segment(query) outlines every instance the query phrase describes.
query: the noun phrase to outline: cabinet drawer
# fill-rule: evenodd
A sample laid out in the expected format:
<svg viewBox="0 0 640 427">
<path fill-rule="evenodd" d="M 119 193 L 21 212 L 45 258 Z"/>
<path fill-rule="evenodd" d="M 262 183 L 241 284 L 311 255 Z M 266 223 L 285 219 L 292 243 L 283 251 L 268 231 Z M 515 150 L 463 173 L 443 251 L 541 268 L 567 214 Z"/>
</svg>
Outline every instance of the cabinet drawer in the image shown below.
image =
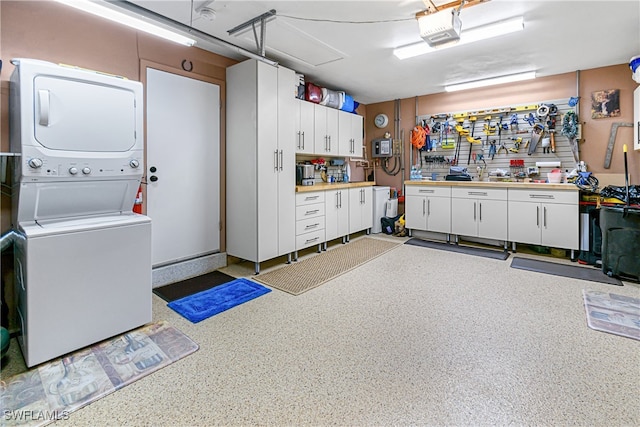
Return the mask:
<svg viewBox="0 0 640 427">
<path fill-rule="evenodd" d="M 325 241 L 325 229 L 311 232 L 296 236 L 296 250 L 304 249 L 304 248 L 322 243 Z"/>
<path fill-rule="evenodd" d="M 508 200 L 511 201 L 536 202 L 551 203 L 574 204 L 578 204 L 579 191 L 540 190 L 524 189 L 508 189 Z"/>
<path fill-rule="evenodd" d="M 324 202 L 322 203 L 317 203 L 299 206 L 296 207 L 296 221 L 297 221 L 309 218 L 313 218 L 325 215 L 325 206 Z"/>
<path fill-rule="evenodd" d="M 296 221 L 296 235 L 299 235 L 310 232 L 323 229 L 325 228 L 325 220 L 324 216 L 316 216 L 318 217 L 309 218 Z"/>
<path fill-rule="evenodd" d="M 322 202 L 323 203 L 325 199 L 325 191 L 320 191 L 318 192 L 300 193 L 296 194 L 296 206 L 302 206 L 310 204 L 318 203 Z"/>
<path fill-rule="evenodd" d="M 405 195 L 410 196 L 422 196 L 445 197 L 451 197 L 451 186 L 442 186 L 442 187 L 422 185 L 406 185 L 405 190 Z"/>
<path fill-rule="evenodd" d="M 459 198 L 483 199 L 498 200 L 507 200 L 507 188 L 481 188 L 459 187 L 454 187 L 451 189 L 452 197 Z"/>
</svg>

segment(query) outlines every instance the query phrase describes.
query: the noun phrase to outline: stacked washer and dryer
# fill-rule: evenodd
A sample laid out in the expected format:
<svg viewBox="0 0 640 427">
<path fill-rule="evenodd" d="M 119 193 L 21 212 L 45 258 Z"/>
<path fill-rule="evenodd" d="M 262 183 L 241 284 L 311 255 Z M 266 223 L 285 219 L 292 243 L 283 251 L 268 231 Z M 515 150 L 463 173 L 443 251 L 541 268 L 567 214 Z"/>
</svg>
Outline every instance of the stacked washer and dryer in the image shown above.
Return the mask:
<svg viewBox="0 0 640 427">
<path fill-rule="evenodd" d="M 144 170 L 143 91 L 141 83 L 102 73 L 29 59 L 13 59 L 15 67 L 10 79 L 10 138 L 12 152 L 20 154 L 15 169 L 12 216 L 15 234 L 15 266 L 17 307 L 21 328 L 19 341 L 27 366 L 32 366 L 151 322 L 151 218 L 131 212 Z"/>
</svg>

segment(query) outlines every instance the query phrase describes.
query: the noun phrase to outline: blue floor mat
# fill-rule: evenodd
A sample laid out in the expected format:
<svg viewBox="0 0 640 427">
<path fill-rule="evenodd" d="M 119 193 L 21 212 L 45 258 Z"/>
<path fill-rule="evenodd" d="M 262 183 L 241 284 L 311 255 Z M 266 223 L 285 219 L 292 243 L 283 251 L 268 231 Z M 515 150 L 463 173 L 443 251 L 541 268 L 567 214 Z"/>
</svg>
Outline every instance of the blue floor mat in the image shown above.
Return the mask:
<svg viewBox="0 0 640 427">
<path fill-rule="evenodd" d="M 166 305 L 193 323 L 197 323 L 210 317 L 265 294 L 272 290 L 247 279 L 240 278 L 215 287 L 171 302 Z"/>
</svg>

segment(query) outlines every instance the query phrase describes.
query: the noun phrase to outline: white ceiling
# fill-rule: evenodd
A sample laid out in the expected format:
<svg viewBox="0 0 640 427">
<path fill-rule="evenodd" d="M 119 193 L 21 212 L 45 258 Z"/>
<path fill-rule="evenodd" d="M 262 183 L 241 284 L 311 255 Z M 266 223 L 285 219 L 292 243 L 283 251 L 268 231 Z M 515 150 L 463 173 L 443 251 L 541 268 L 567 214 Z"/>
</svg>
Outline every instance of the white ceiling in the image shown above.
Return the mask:
<svg viewBox="0 0 640 427">
<path fill-rule="evenodd" d="M 377 0 L 337 1 L 310 0 L 302 1 L 137 0 L 130 2 L 257 53 L 252 30 L 240 35 L 228 36 L 227 31 L 272 9 L 276 10 L 277 17 L 268 23 L 266 29 L 266 56 L 305 75 L 306 80 L 328 88 L 347 91 L 358 102 L 366 104 L 441 92 L 446 84 L 535 70 L 539 77 L 618 64 L 627 64 L 630 58 L 640 54 L 640 0 L 609 1 L 493 0 L 473 6 L 463 7 L 460 16 L 465 29 L 520 15 L 524 16 L 525 30 L 520 32 L 403 60 L 398 59 L 392 54 L 393 48 L 421 41 L 415 14 L 427 7 L 421 0 L 381 1 Z M 245 57 L 226 47 L 199 41 L 196 46 L 240 61 Z M 215 11 L 215 19 L 207 20 L 199 16 L 198 11 L 203 5 Z M 339 23 L 326 21 L 354 21 L 350 23 Z M 448 1 L 438 0 L 434 4 L 439 5 Z M 396 21 L 367 23 L 361 21 Z"/>
</svg>

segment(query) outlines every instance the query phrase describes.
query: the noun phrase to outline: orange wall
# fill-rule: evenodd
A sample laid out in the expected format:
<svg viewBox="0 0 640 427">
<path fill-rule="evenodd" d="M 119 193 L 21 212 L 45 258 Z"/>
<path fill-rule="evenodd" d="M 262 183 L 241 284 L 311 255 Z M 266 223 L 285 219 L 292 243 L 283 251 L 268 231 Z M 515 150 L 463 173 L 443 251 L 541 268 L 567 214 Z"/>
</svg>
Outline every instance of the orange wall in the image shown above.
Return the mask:
<svg viewBox="0 0 640 427">
<path fill-rule="evenodd" d="M 619 128 L 610 169 L 604 169 L 604 159 L 612 122 L 633 122 L 633 104 L 632 95 L 637 85 L 632 79 L 628 64 L 612 66 L 580 72 L 580 120 L 583 124 L 583 140 L 580 144 L 580 158 L 587 163 L 589 169 L 601 180 L 601 188 L 608 183 L 622 186 L 624 170 L 622 148 L 625 143 L 629 146 L 628 161 L 631 184 L 640 184 L 640 152 L 633 152 L 633 137 L 632 128 Z M 381 185 L 388 185 L 401 188 L 403 180 L 409 179 L 410 159 L 410 133 L 415 124 L 417 116 L 451 112 L 472 111 L 521 104 L 534 104 L 544 100 L 562 99 L 575 96 L 577 73 L 567 73 L 533 80 L 465 91 L 420 96 L 401 100 L 400 118 L 397 122 L 400 130 L 404 132 L 405 163 L 405 175 L 389 176 L 381 168 L 376 168 L 376 182 Z M 371 150 L 370 143 L 371 139 L 381 137 L 387 130 L 394 136 L 394 101 L 367 105 L 365 123 L 368 154 Z M 591 119 L 590 106 L 591 92 L 605 89 L 620 89 L 621 116 L 607 119 Z M 378 129 L 373 124 L 374 117 L 381 112 L 389 115 L 390 123 L 386 129 Z"/>
</svg>

